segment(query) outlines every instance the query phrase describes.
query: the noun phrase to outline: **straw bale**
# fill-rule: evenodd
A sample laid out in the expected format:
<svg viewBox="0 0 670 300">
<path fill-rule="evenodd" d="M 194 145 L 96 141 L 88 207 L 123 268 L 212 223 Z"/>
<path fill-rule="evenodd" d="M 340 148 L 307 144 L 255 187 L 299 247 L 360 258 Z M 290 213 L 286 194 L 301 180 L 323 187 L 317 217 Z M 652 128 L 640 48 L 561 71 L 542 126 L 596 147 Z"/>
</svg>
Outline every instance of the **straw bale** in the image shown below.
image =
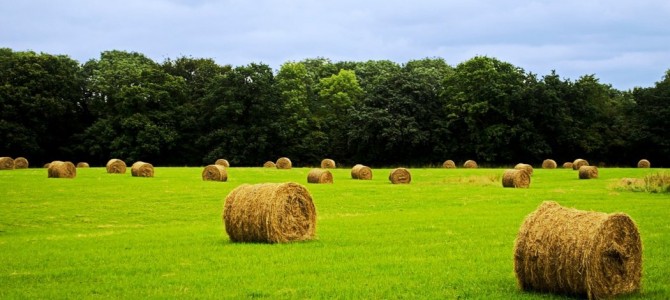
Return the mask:
<svg viewBox="0 0 670 300">
<path fill-rule="evenodd" d="M 14 168 L 17 169 L 24 169 L 29 167 L 29 163 L 27 159 L 23 157 L 16 157 L 18 158 L 14 159 Z"/>
<path fill-rule="evenodd" d="M 154 168 L 152 164 L 140 161 L 136 161 L 131 167 L 131 172 L 132 176 L 137 177 L 154 177 Z"/>
<path fill-rule="evenodd" d="M 547 159 L 543 161 L 542 166 L 543 169 L 553 169 L 557 168 L 557 162 L 551 159 Z"/>
<path fill-rule="evenodd" d="M 334 160 L 330 159 L 323 159 L 321 162 L 321 168 L 325 169 L 332 168 L 336 168 L 336 164 Z"/>
<path fill-rule="evenodd" d="M 65 162 L 61 161 L 54 161 L 49 164 L 48 171 L 48 178 L 76 178 L 76 168 L 74 164 L 68 161 Z"/>
<path fill-rule="evenodd" d="M 292 164 L 290 159 L 286 157 L 282 157 L 277 160 L 276 164 L 275 164 L 277 169 L 290 169 L 292 168 Z"/>
<path fill-rule="evenodd" d="M 572 165 L 573 170 L 580 170 L 578 169 L 582 166 L 589 166 L 589 162 L 583 159 L 575 159 Z"/>
<path fill-rule="evenodd" d="M 117 159 L 111 159 L 107 162 L 106 167 L 107 173 L 116 174 L 125 174 L 126 172 L 126 164 L 123 160 Z"/>
<path fill-rule="evenodd" d="M 263 165 L 264 168 L 276 168 L 276 164 L 274 162 L 270 161 L 266 161 Z"/>
<path fill-rule="evenodd" d="M 217 164 L 212 164 L 214 165 L 209 165 L 204 168 L 202 174 L 202 179 L 206 181 L 223 181 L 223 182 L 227 181 L 228 177 L 227 171 L 225 166 Z"/>
<path fill-rule="evenodd" d="M 86 162 L 78 162 L 76 166 L 78 168 L 88 168 L 91 166 Z"/>
<path fill-rule="evenodd" d="M 598 178 L 598 168 L 594 166 L 581 166 L 579 170 L 579 179 L 591 179 Z"/>
<path fill-rule="evenodd" d="M 533 168 L 531 165 L 522 163 L 518 163 L 520 164 L 515 165 L 514 169 L 522 169 L 527 171 L 528 175 L 532 176 L 533 172 Z"/>
<path fill-rule="evenodd" d="M 230 165 L 229 162 L 225 159 L 218 159 L 215 161 L 215 165 L 220 165 L 227 168 L 231 166 Z"/>
<path fill-rule="evenodd" d="M 372 172 L 371 168 L 361 164 L 356 164 L 352 169 L 351 171 L 351 175 L 352 179 L 371 180 L 372 178 Z"/>
<path fill-rule="evenodd" d="M 307 182 L 309 183 L 313 183 L 332 184 L 333 182 L 333 176 L 330 171 L 329 171 L 325 169 L 318 169 L 316 168 L 309 171 L 307 178 Z"/>
<path fill-rule="evenodd" d="M 650 161 L 646 159 L 642 159 L 638 162 L 637 167 L 640 168 L 650 168 L 651 166 Z"/>
<path fill-rule="evenodd" d="M 531 178 L 526 169 L 509 169 L 504 171 L 502 179 L 502 186 L 508 188 L 529 188 L 530 182 L 531 182 Z"/>
<path fill-rule="evenodd" d="M 411 181 L 411 175 L 408 169 L 404 168 L 396 168 L 391 171 L 389 175 L 389 180 L 394 184 L 409 184 Z"/>
<path fill-rule="evenodd" d="M 464 164 L 464 168 L 476 168 L 478 167 L 476 162 L 473 160 L 467 160 Z"/>
<path fill-rule="evenodd" d="M 446 168 L 456 168 L 456 165 L 454 161 L 452 160 L 447 160 L 443 163 L 443 167 Z"/>
<path fill-rule="evenodd" d="M 15 168 L 15 164 L 13 159 L 10 157 L 0 157 L 0 170 L 11 170 Z"/>
<path fill-rule="evenodd" d="M 563 164 L 563 168 L 568 169 L 572 169 L 573 167 L 573 163 L 571 162 L 566 162 Z"/>
</svg>

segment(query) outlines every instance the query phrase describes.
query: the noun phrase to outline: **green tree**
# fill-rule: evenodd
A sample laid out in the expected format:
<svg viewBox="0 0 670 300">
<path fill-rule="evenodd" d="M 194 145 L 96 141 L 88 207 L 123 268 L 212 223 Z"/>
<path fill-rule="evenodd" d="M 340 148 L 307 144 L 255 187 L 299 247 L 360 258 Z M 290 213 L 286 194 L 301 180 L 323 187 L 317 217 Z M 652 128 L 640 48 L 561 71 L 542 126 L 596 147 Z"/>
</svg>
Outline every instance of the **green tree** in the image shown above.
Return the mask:
<svg viewBox="0 0 670 300">
<path fill-rule="evenodd" d="M 652 163 L 654 167 L 666 167 L 670 165 L 670 122 L 670 69 L 665 74 L 661 81 L 655 83 L 655 87 L 643 88 L 636 88 L 631 92 L 636 104 L 630 110 L 630 115 L 633 121 L 634 126 L 632 136 L 633 138 L 631 147 L 635 150 L 629 162 L 631 163 L 643 158 L 649 159 Z"/>
</svg>

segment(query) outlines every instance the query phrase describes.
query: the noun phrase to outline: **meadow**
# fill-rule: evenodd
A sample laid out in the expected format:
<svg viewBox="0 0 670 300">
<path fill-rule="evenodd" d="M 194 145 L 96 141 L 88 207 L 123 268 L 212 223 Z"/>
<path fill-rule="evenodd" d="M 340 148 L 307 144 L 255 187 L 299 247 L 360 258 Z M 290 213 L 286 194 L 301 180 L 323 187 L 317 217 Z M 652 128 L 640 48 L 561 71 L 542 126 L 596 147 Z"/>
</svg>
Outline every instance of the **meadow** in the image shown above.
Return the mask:
<svg viewBox="0 0 670 300">
<path fill-rule="evenodd" d="M 529 189 L 501 188 L 502 169 L 467 169 L 411 168 L 412 182 L 406 186 L 389 184 L 389 169 L 373 169 L 373 180 L 351 180 L 349 168 L 332 169 L 334 184 L 306 184 L 307 168 L 284 170 L 257 168 L 228 168 L 228 182 L 202 181 L 202 167 L 156 167 L 154 178 L 138 178 L 125 174 L 107 174 L 104 168 L 79 168 L 75 179 L 48 179 L 46 169 L 0 170 L 0 299 L 124 298 L 239 298 L 417 299 L 565 299 L 560 295 L 523 292 L 517 288 L 513 267 L 514 240 L 524 218 L 546 200 L 556 201 L 564 206 L 585 210 L 628 213 L 638 225 L 643 245 L 643 275 L 641 291 L 619 299 L 670 299 L 670 196 L 666 194 L 624 191 L 614 187 L 622 177 L 640 177 L 663 170 L 628 168 L 601 168 L 599 179 L 579 180 L 576 171 L 561 169 L 548 170 L 536 168 Z M 242 244 L 230 242 L 223 226 L 222 211 L 225 197 L 234 188 L 243 183 L 299 182 L 309 189 L 317 210 L 316 240 L 285 244 Z"/>
</svg>

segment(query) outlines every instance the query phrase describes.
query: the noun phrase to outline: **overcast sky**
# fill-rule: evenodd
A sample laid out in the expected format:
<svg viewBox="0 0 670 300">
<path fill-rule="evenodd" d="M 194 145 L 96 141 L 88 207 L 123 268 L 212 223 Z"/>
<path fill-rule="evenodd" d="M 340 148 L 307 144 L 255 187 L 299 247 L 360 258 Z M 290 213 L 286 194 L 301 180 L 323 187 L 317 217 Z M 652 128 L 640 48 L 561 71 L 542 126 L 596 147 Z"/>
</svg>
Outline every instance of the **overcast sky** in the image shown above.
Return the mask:
<svg viewBox="0 0 670 300">
<path fill-rule="evenodd" d="M 619 0 L 599 1 L 583 0 L 541 1 L 453 0 L 319 1 L 297 0 L 276 1 L 194 0 L 131 0 L 109 1 L 85 0 L 0 0 L 0 45 L 17 51 L 30 50 L 54 54 L 65 54 L 81 62 L 99 58 L 100 52 L 113 49 L 140 52 L 158 62 L 182 56 L 212 58 L 219 64 L 244 65 L 254 62 L 266 63 L 276 70 L 285 62 L 325 56 L 333 61 L 359 61 L 387 59 L 400 63 L 427 57 L 442 57 L 453 67 L 477 55 L 484 55 L 514 64 L 528 72 L 544 75 L 554 69 L 561 77 L 576 80 L 582 75 L 593 74 L 602 81 L 624 91 L 635 86 L 648 87 L 661 80 L 670 66 L 670 0 Z"/>
</svg>

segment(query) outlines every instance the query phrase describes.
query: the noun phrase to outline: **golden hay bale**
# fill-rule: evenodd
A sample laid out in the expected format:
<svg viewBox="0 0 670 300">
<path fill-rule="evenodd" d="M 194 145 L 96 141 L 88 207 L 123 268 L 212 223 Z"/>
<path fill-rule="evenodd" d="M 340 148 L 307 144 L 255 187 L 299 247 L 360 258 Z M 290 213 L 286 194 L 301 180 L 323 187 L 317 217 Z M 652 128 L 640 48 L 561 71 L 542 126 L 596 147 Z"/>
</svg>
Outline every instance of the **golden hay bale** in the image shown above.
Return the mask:
<svg viewBox="0 0 670 300">
<path fill-rule="evenodd" d="M 253 185 L 243 184 L 231 191 L 225 199 L 223 218 L 226 231 L 232 242 L 253 242 L 276 243 L 310 240 L 314 237 L 316 229 L 316 210 L 309 192 L 304 186 L 296 183 L 267 183 Z"/>
<path fill-rule="evenodd" d="M 553 169 L 557 168 L 557 162 L 551 159 L 547 159 L 543 161 L 542 166 L 543 169 Z"/>
<path fill-rule="evenodd" d="M 473 160 L 467 160 L 464 164 L 464 168 L 477 168 L 477 163 Z"/>
<path fill-rule="evenodd" d="M 598 178 L 598 168 L 594 166 L 581 166 L 579 170 L 579 179 L 591 179 Z"/>
<path fill-rule="evenodd" d="M 508 188 L 506 187 L 513 188 L 529 188 L 530 182 L 531 182 L 531 178 L 526 169 L 509 169 L 504 171 L 502 179 L 502 186 Z"/>
<path fill-rule="evenodd" d="M 578 169 L 582 166 L 589 166 L 589 162 L 583 159 L 577 159 L 573 162 L 572 166 L 573 170 L 580 170 Z"/>
<path fill-rule="evenodd" d="M 107 173 L 116 174 L 125 174 L 126 170 L 126 163 L 123 161 L 119 159 L 111 159 L 107 162 L 106 167 Z"/>
<path fill-rule="evenodd" d="M 270 161 L 266 161 L 263 165 L 264 168 L 276 168 L 276 164 L 274 162 Z"/>
<path fill-rule="evenodd" d="M 456 165 L 454 161 L 452 160 L 447 160 L 443 163 L 443 167 L 446 168 L 456 168 Z"/>
<path fill-rule="evenodd" d="M 277 169 L 290 169 L 292 168 L 292 164 L 290 159 L 286 157 L 282 157 L 277 160 L 276 164 L 275 164 Z"/>
<path fill-rule="evenodd" d="M 76 178 L 76 168 L 74 164 L 68 161 L 65 162 L 61 161 L 54 161 L 49 164 L 48 170 L 48 178 Z"/>
<path fill-rule="evenodd" d="M 545 201 L 533 212 L 526 217 L 517 234 L 514 252 L 514 267 L 519 287 L 523 290 L 530 291 L 550 292 L 571 295 L 585 296 L 590 299 L 609 298 L 616 295 L 629 293 L 639 289 L 642 273 L 642 245 L 636 224 L 628 215 L 621 213 L 605 214 L 607 213 L 584 211 L 562 207 L 557 202 Z"/>
<path fill-rule="evenodd" d="M 409 171 L 405 168 L 396 168 L 391 171 L 389 175 L 389 180 L 394 184 L 409 184 L 411 181 L 411 175 Z"/>
<path fill-rule="evenodd" d="M 316 168 L 309 171 L 307 178 L 307 182 L 310 183 L 317 183 L 332 184 L 333 182 L 333 177 L 330 171 L 323 169 L 316 169 Z"/>
<path fill-rule="evenodd" d="M 24 169 L 29 167 L 29 163 L 27 159 L 23 157 L 16 157 L 18 158 L 14 159 L 14 168 L 17 169 Z"/>
<path fill-rule="evenodd" d="M 223 166 L 227 168 L 231 166 L 230 165 L 229 162 L 225 159 L 218 159 L 215 161 L 215 165 L 219 165 Z"/>
<path fill-rule="evenodd" d="M 209 165 L 205 167 L 202 173 L 202 179 L 206 181 L 227 181 L 228 177 L 226 169 L 223 165 L 213 164 L 215 165 Z"/>
<path fill-rule="evenodd" d="M 646 159 L 642 159 L 638 162 L 637 167 L 640 168 L 650 168 L 650 161 Z"/>
<path fill-rule="evenodd" d="M 371 180 L 372 178 L 372 172 L 371 168 L 361 164 L 356 164 L 352 169 L 351 171 L 351 175 L 352 179 Z"/>
<path fill-rule="evenodd" d="M 15 168 L 15 164 L 13 159 L 10 157 L 0 157 L 0 170 L 11 170 Z"/>
<path fill-rule="evenodd" d="M 50 165 L 50 163 L 45 163 L 43 166 L 43 168 L 48 168 Z"/>
<path fill-rule="evenodd" d="M 77 163 L 76 167 L 79 168 L 88 168 L 90 167 L 88 163 L 86 162 L 81 162 Z"/>
<path fill-rule="evenodd" d="M 140 161 L 136 161 L 131 167 L 131 175 L 135 177 L 154 177 L 154 168 L 152 164 Z"/>
<path fill-rule="evenodd" d="M 325 169 L 330 168 L 336 168 L 336 164 L 334 160 L 330 159 L 323 159 L 321 162 L 321 168 Z"/>
<path fill-rule="evenodd" d="M 528 174 L 528 175 L 532 176 L 533 172 L 533 168 L 531 165 L 522 163 L 518 163 L 520 164 L 515 165 L 514 169 L 521 170 L 519 169 L 526 170 Z"/>
<path fill-rule="evenodd" d="M 571 162 L 566 162 L 563 164 L 563 168 L 568 169 L 574 168 L 573 167 L 573 163 Z"/>
</svg>

